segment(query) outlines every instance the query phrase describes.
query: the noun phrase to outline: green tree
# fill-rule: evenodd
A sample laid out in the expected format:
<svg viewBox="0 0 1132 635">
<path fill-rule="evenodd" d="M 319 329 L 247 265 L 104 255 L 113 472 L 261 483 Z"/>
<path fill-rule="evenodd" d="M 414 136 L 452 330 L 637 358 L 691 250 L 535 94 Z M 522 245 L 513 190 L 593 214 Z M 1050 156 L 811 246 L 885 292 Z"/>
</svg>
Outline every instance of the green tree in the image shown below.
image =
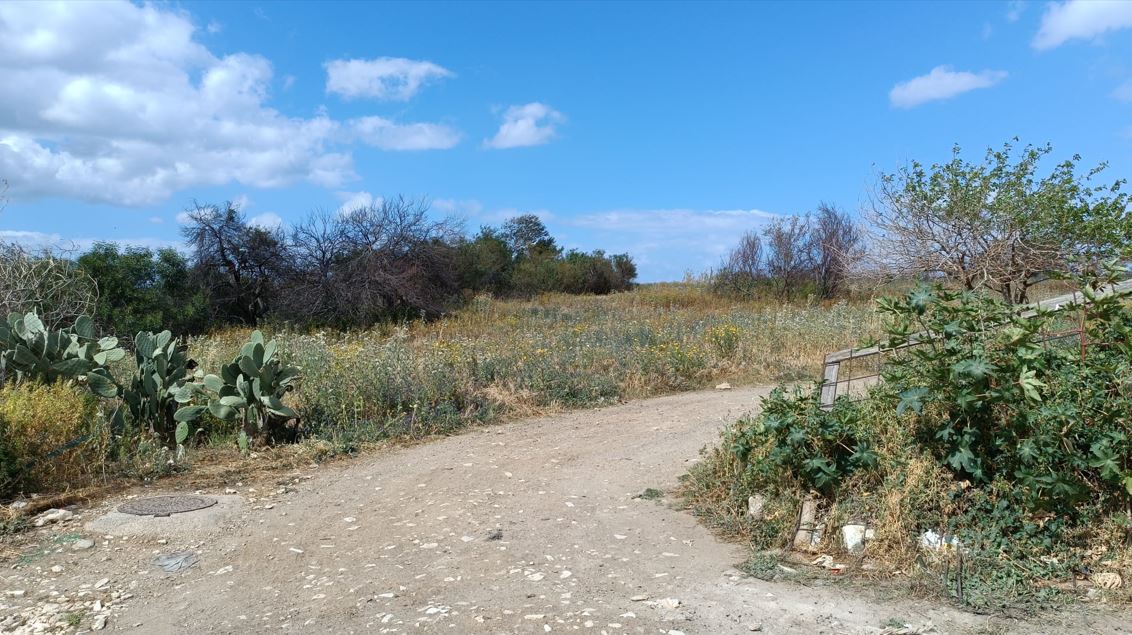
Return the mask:
<svg viewBox="0 0 1132 635">
<path fill-rule="evenodd" d="M 457 260 L 461 288 L 477 292 L 487 291 L 497 295 L 503 295 L 511 291 L 511 280 L 514 268 L 514 256 L 507 241 L 500 232 L 490 227 L 483 227 L 472 240 L 461 242 L 458 247 Z"/>
<path fill-rule="evenodd" d="M 501 229 L 501 235 L 507 242 L 509 247 L 516 258 L 533 257 L 537 255 L 551 254 L 556 258 L 560 251 L 545 225 L 537 215 L 531 214 L 525 214 L 506 220 Z"/>
<path fill-rule="evenodd" d="M 999 150 L 989 149 L 981 163 L 966 162 L 957 145 L 949 162 L 926 167 L 916 161 L 892 174 L 882 174 L 871 213 L 875 262 L 902 275 L 946 275 L 967 290 L 989 289 L 1012 303 L 1027 302 L 1031 287 L 1046 278 L 1050 272 L 1072 268 L 1093 270 L 1106 259 L 1118 254 L 1132 239 L 1132 212 L 1122 179 L 1108 184 L 1095 183 L 1105 164 L 1082 174 L 1078 172 L 1079 155 L 1055 165 L 1046 175 L 1041 173 L 1052 146 L 1027 146 L 1018 152 L 1009 142 Z"/>
<path fill-rule="evenodd" d="M 99 291 L 93 317 L 106 331 L 128 338 L 141 331 L 160 331 L 167 328 L 180 333 L 198 331 L 205 326 L 208 306 L 204 294 L 195 289 L 191 279 L 187 260 L 175 250 L 167 248 L 155 252 L 147 248 L 129 247 L 122 249 L 116 243 L 98 243 L 78 258 L 78 266 L 94 280 Z"/>
</svg>

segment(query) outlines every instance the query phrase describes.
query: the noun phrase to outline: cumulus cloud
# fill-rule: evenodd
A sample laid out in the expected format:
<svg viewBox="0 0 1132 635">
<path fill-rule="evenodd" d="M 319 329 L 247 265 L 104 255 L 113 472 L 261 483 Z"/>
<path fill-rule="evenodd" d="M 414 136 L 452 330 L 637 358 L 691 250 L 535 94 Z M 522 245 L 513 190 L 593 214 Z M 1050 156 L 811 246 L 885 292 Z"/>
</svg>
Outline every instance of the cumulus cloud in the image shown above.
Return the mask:
<svg viewBox="0 0 1132 635">
<path fill-rule="evenodd" d="M 1125 0 L 1068 0 L 1049 4 L 1042 18 L 1038 33 L 1034 37 L 1031 43 L 1034 49 L 1043 50 L 1054 48 L 1070 40 L 1077 39 L 1092 40 L 1108 32 L 1132 27 L 1132 3 Z"/>
<path fill-rule="evenodd" d="M 279 187 L 302 181 L 333 188 L 357 177 L 348 145 L 368 124 L 337 121 L 322 113 L 306 117 L 289 116 L 268 105 L 274 70 L 267 58 L 247 53 L 215 54 L 194 39 L 198 33 L 187 13 L 155 4 L 119 3 L 0 3 L 0 104 L 0 171 L 10 183 L 12 197 L 27 198 L 50 196 L 129 206 L 152 205 L 185 188 L 235 183 L 262 188 Z M 433 124 L 388 125 L 386 131 L 364 141 L 385 149 L 446 148 Z"/>
<path fill-rule="evenodd" d="M 375 197 L 368 191 L 351 192 L 347 191 L 340 191 L 335 193 L 342 202 L 338 209 L 338 214 L 345 214 L 359 209 L 366 208 L 374 204 L 380 204 L 382 201 L 381 197 Z"/>
<path fill-rule="evenodd" d="M 390 57 L 383 57 L 374 59 L 333 60 L 324 64 L 327 74 L 326 93 L 341 95 L 345 99 L 367 98 L 403 101 L 410 100 L 425 84 L 444 78 L 453 77 L 454 73 L 432 62 Z"/>
<path fill-rule="evenodd" d="M 539 145 L 549 142 L 556 134 L 556 126 L 564 121 L 564 115 L 537 101 L 523 105 L 510 106 L 504 113 L 500 128 L 494 136 L 484 142 L 485 147 L 499 149 Z"/>
<path fill-rule="evenodd" d="M 948 99 L 973 90 L 992 87 L 1004 80 L 1008 76 L 1006 71 L 986 70 L 978 72 L 956 71 L 949 66 L 943 65 L 932 69 L 929 73 L 895 85 L 889 93 L 890 102 L 893 106 L 901 108 L 911 108 L 928 102 Z"/>
<path fill-rule="evenodd" d="M 359 141 L 384 150 L 416 150 L 447 149 L 453 147 L 459 143 L 461 136 L 458 131 L 445 125 L 429 123 L 419 123 L 399 124 L 379 116 L 369 116 L 350 120 L 350 130 Z"/>
<path fill-rule="evenodd" d="M 247 220 L 249 225 L 263 229 L 272 230 L 280 228 L 283 224 L 283 220 L 278 214 L 271 212 L 265 212 L 252 217 Z"/>
</svg>

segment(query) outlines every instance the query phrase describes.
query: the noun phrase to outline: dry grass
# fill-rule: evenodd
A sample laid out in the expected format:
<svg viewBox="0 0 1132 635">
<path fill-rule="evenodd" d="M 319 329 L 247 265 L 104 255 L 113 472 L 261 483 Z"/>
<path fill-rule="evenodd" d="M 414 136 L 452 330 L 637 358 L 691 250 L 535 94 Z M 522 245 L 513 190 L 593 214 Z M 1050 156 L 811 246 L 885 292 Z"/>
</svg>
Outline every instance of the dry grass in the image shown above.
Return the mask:
<svg viewBox="0 0 1132 635">
<path fill-rule="evenodd" d="M 274 334 L 290 362 L 303 368 L 304 379 L 294 401 L 306 423 L 322 436 L 336 441 L 446 432 L 466 424 L 705 387 L 719 381 L 749 383 L 818 378 L 823 354 L 877 334 L 881 324 L 870 303 L 787 304 L 731 301 L 710 294 L 702 285 L 649 285 L 631 292 L 605 296 L 548 295 L 527 301 L 475 298 L 468 306 L 442 320 L 382 326 L 368 331 L 299 333 L 277 328 Z M 236 351 L 249 332 L 235 329 L 191 341 L 191 353 L 205 369 L 216 368 Z"/>
</svg>

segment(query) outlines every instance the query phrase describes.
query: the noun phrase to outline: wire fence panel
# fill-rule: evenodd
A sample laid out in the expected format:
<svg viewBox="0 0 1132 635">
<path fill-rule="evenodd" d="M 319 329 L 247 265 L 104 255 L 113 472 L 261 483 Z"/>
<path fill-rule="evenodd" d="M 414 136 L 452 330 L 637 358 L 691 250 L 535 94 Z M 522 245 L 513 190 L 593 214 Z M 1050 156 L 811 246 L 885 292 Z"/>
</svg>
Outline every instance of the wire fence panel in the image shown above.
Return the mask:
<svg viewBox="0 0 1132 635">
<path fill-rule="evenodd" d="M 878 345 L 856 349 L 847 349 L 827 354 L 824 361 L 823 380 L 821 387 L 821 404 L 824 409 L 831 409 L 838 396 L 847 395 L 852 399 L 862 399 L 869 387 L 881 381 L 881 372 L 887 359 L 907 349 L 924 345 L 940 337 L 931 334 L 921 333 L 910 337 L 908 342 L 892 347 Z M 1047 348 L 1055 346 L 1076 347 L 1083 361 L 1090 347 L 1101 346 L 1107 343 L 1088 341 L 1086 325 L 1087 316 L 1084 307 L 1089 303 L 1081 292 L 1073 292 L 1022 307 L 1020 315 L 1024 317 L 1032 317 L 1042 310 L 1051 311 L 1058 314 L 1053 323 L 1055 329 L 1044 333 L 1041 341 Z M 1132 292 L 1132 280 L 1127 280 L 1098 291 L 1094 296 L 1099 298 L 1117 294 Z"/>
</svg>

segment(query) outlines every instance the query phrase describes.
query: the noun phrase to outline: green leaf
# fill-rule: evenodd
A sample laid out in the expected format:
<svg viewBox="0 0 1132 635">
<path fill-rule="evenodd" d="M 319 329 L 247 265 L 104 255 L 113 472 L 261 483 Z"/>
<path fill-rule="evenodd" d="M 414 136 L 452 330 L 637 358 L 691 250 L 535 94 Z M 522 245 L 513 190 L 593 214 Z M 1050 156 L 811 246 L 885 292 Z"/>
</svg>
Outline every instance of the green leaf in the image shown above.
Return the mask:
<svg viewBox="0 0 1132 635">
<path fill-rule="evenodd" d="M 241 397 L 235 396 L 226 396 L 220 398 L 219 402 L 223 405 L 232 408 L 245 408 L 247 405 L 247 401 Z"/>
<path fill-rule="evenodd" d="M 115 348 L 118 344 L 118 340 L 116 337 L 108 336 L 102 338 L 98 341 L 98 345 L 101 350 L 106 351 Z"/>
<path fill-rule="evenodd" d="M 175 440 L 178 445 L 182 445 L 187 439 L 189 435 L 189 427 L 187 421 L 181 420 L 177 425 L 175 431 Z"/>
<path fill-rule="evenodd" d="M 186 406 L 178 409 L 174 415 L 175 421 L 182 422 L 187 422 L 194 421 L 202 415 L 208 408 L 204 406 Z"/>
<path fill-rule="evenodd" d="M 264 348 L 263 359 L 264 363 L 270 362 L 275 356 L 278 347 L 276 341 L 273 339 L 265 344 Z"/>
<path fill-rule="evenodd" d="M 165 330 L 156 335 L 154 339 L 154 350 L 164 350 L 170 342 L 172 338 L 171 331 Z"/>
<path fill-rule="evenodd" d="M 206 387 L 214 392 L 219 392 L 225 384 L 225 382 L 222 378 L 212 374 L 208 374 L 203 378 L 203 382 Z"/>
<path fill-rule="evenodd" d="M 259 368 L 251 357 L 245 356 L 241 356 L 238 362 L 239 367 L 243 374 L 249 377 L 255 377 L 259 375 Z"/>
<path fill-rule="evenodd" d="M 898 416 L 903 415 L 908 409 L 918 414 L 922 414 L 923 400 L 931 391 L 925 387 L 918 387 L 905 390 L 899 393 L 899 402 L 897 406 L 896 412 Z"/>
<path fill-rule="evenodd" d="M 83 315 L 77 318 L 73 328 L 74 331 L 78 336 L 89 340 L 95 338 L 95 329 L 93 320 L 90 317 Z"/>
<path fill-rule="evenodd" d="M 908 300 L 910 306 L 916 314 L 922 314 L 926 312 L 927 307 L 935 298 L 932 292 L 929 288 L 921 286 L 909 293 Z"/>
<path fill-rule="evenodd" d="M 118 387 L 111 378 L 105 376 L 99 373 L 91 372 L 86 375 L 87 385 L 91 392 L 98 396 L 105 398 L 113 398 L 118 396 Z"/>
<path fill-rule="evenodd" d="M 87 373 L 91 370 L 91 365 L 88 361 L 77 358 L 70 358 L 56 362 L 51 365 L 51 369 L 55 372 L 64 377 L 73 377 Z"/>
<path fill-rule="evenodd" d="M 1019 384 L 1022 388 L 1026 398 L 1032 401 L 1041 402 L 1041 395 L 1038 389 L 1046 387 L 1046 384 L 1036 378 L 1036 371 L 1028 369 L 1024 367 L 1019 378 Z"/>
<path fill-rule="evenodd" d="M 286 406 L 281 406 L 277 408 L 268 406 L 267 409 L 270 413 L 280 416 L 286 417 L 289 419 L 299 418 L 297 412 Z"/>
<path fill-rule="evenodd" d="M 192 401 L 196 391 L 192 384 L 185 384 L 175 391 L 173 395 L 175 401 L 179 403 L 188 403 Z"/>
<path fill-rule="evenodd" d="M 23 323 L 26 330 L 29 334 L 43 333 L 45 330 L 45 326 L 38 316 L 33 312 L 29 312 L 24 317 Z"/>
<path fill-rule="evenodd" d="M 964 379 L 968 379 L 974 381 L 981 381 L 993 372 L 994 367 L 990 362 L 983 358 L 977 357 L 960 361 L 952 366 L 952 371 L 954 375 Z"/>
<path fill-rule="evenodd" d="M 231 421 L 237 416 L 237 411 L 233 408 L 224 405 L 217 401 L 210 401 L 207 408 L 210 413 L 217 418 L 224 421 Z"/>
<path fill-rule="evenodd" d="M 152 357 L 156 348 L 154 338 L 151 333 L 143 332 L 139 332 L 135 338 L 135 352 L 143 359 L 148 359 Z"/>
<path fill-rule="evenodd" d="M 238 446 L 242 452 L 246 454 L 249 449 L 249 442 L 247 434 L 245 431 L 241 430 L 237 438 L 237 442 Z"/>
</svg>

